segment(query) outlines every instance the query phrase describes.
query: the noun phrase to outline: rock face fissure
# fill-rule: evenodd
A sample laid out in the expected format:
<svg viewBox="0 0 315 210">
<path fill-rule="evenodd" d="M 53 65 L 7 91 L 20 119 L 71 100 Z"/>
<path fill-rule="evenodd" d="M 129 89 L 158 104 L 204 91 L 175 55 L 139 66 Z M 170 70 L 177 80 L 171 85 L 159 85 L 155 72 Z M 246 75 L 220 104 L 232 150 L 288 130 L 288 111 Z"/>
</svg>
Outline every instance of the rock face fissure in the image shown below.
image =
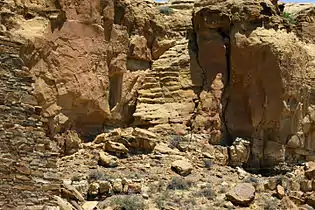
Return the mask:
<svg viewBox="0 0 315 210">
<path fill-rule="evenodd" d="M 215 112 L 220 113 L 221 130 L 223 139 L 235 140 L 239 137 L 250 140 L 251 148 L 251 154 L 248 160 L 248 166 L 253 168 L 268 167 L 282 163 L 294 163 L 300 158 L 309 159 L 312 155 L 313 148 L 310 143 L 310 129 L 303 130 L 303 124 L 309 121 L 307 128 L 312 127 L 313 123 L 308 120 L 314 105 L 311 99 L 312 91 L 315 85 L 310 85 L 313 77 L 312 61 L 315 57 L 309 52 L 312 47 L 297 41 L 297 37 L 292 33 L 287 33 L 288 23 L 282 18 L 280 10 L 276 3 L 267 1 L 262 3 L 249 1 L 245 3 L 235 4 L 228 1 L 222 2 L 210 2 L 199 8 L 196 4 L 193 22 L 198 48 L 198 58 L 200 66 L 206 75 L 206 83 L 205 87 L 209 99 L 213 93 L 215 100 L 209 101 L 212 105 L 218 107 Z M 298 82 L 300 87 L 296 88 Z"/>
<path fill-rule="evenodd" d="M 226 145 L 230 145 L 233 143 L 233 139 L 232 139 L 228 129 L 228 123 L 226 117 L 226 111 L 229 104 L 229 89 L 231 74 L 231 62 L 230 64 L 231 58 L 231 48 L 230 37 L 223 33 L 222 32 L 222 37 L 225 41 L 226 54 L 225 59 L 226 57 L 226 81 L 223 92 L 221 102 L 223 107 L 222 110 L 221 117 L 223 121 L 223 127 L 224 125 L 223 132 L 223 143 Z"/>
<path fill-rule="evenodd" d="M 39 209 L 45 205 L 55 205 L 52 196 L 59 193 L 60 183 L 60 178 L 57 172 L 57 166 L 58 150 L 55 142 L 46 137 L 45 123 L 40 116 L 41 107 L 37 105 L 37 99 L 33 96 L 32 77 L 28 69 L 19 57 L 20 48 L 24 46 L 20 43 L 7 40 L 1 38 L 0 41 L 0 109 L 0 180 L 0 209 L 14 209 L 20 206 L 24 209 L 39 207 Z"/>
<path fill-rule="evenodd" d="M 109 80 L 110 85 L 109 92 L 109 103 L 110 109 L 111 109 L 117 105 L 120 102 L 122 93 L 122 88 L 123 74 L 116 74 L 112 76 L 111 76 Z"/>
</svg>

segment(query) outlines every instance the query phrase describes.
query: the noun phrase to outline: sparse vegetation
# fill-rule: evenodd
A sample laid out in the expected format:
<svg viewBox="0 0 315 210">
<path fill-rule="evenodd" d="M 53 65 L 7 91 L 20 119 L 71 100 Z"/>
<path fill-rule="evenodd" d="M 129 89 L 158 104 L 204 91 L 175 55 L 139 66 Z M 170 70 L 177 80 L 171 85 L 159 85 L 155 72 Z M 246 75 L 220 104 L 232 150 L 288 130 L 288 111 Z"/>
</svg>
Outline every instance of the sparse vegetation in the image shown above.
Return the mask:
<svg viewBox="0 0 315 210">
<path fill-rule="evenodd" d="M 249 177 L 245 179 L 244 182 L 249 183 L 253 183 L 257 184 L 259 181 L 257 178 L 253 177 Z"/>
<path fill-rule="evenodd" d="M 205 159 L 203 160 L 205 167 L 205 168 L 210 169 L 211 169 L 211 168 L 213 164 L 211 160 L 209 159 Z"/>
<path fill-rule="evenodd" d="M 213 190 L 211 185 L 209 184 L 207 185 L 198 192 L 197 191 L 196 196 L 200 196 L 198 197 L 202 196 L 210 200 L 213 200 L 215 198 L 216 194 L 214 190 Z"/>
<path fill-rule="evenodd" d="M 174 207 L 178 207 L 178 209 L 192 209 L 197 205 L 196 200 L 194 196 L 184 196 L 184 193 L 179 194 L 175 194 L 171 191 L 170 190 L 166 190 L 161 194 L 160 195 L 155 201 L 157 205 L 158 209 L 168 209 L 168 207 L 172 207 L 172 210 Z"/>
<path fill-rule="evenodd" d="M 172 135 L 172 139 L 169 144 L 169 147 L 173 149 L 176 148 L 180 147 L 179 146 L 179 144 L 182 140 L 182 137 L 178 135 L 174 135 L 173 137 Z"/>
<path fill-rule="evenodd" d="M 157 198 L 155 202 L 156 202 L 158 209 L 164 209 L 165 207 L 165 202 L 167 199 L 168 197 L 169 199 L 169 191 L 165 191 L 164 193 Z"/>
<path fill-rule="evenodd" d="M 227 192 L 228 190 L 225 186 L 221 186 L 219 192 L 219 193 L 223 194 Z"/>
<path fill-rule="evenodd" d="M 124 195 L 126 196 L 122 196 L 114 197 L 111 202 L 111 205 L 118 207 L 119 209 L 128 210 L 140 210 L 144 209 L 144 202 L 142 197 L 134 195 Z"/>
<path fill-rule="evenodd" d="M 169 7 L 160 7 L 159 9 L 160 13 L 167 15 L 169 15 L 173 14 L 173 9 Z"/>
<path fill-rule="evenodd" d="M 178 190 L 185 190 L 189 189 L 192 185 L 193 184 L 189 181 L 188 181 L 181 177 L 173 177 L 167 187 L 167 189 Z"/>
<path fill-rule="evenodd" d="M 278 207 L 276 203 L 273 199 L 265 199 L 265 204 L 264 209 L 267 210 L 274 210 L 278 209 Z"/>
<path fill-rule="evenodd" d="M 105 178 L 104 172 L 103 172 L 99 170 L 94 170 L 90 172 L 89 175 L 89 180 L 101 180 Z"/>
<path fill-rule="evenodd" d="M 115 177 L 106 174 L 101 170 L 99 169 L 95 169 L 97 170 L 93 170 L 89 173 L 88 178 L 90 180 L 105 180 L 112 179 Z"/>
<path fill-rule="evenodd" d="M 76 174 L 74 174 L 71 178 L 72 183 L 73 182 L 80 181 L 81 179 L 80 175 Z"/>
<path fill-rule="evenodd" d="M 293 18 L 291 14 L 287 12 L 283 12 L 282 16 L 287 20 L 288 20 L 289 23 L 294 24 L 296 23 L 295 19 Z"/>
</svg>

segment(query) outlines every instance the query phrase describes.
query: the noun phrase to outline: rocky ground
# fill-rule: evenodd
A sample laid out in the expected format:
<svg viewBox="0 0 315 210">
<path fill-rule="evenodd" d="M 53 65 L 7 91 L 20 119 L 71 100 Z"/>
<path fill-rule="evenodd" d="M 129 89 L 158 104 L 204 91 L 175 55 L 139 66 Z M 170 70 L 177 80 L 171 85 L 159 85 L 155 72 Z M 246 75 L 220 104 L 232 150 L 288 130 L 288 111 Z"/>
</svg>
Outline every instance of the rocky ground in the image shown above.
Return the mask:
<svg viewBox="0 0 315 210">
<path fill-rule="evenodd" d="M 64 176 L 64 190 L 62 194 L 64 200 L 60 200 L 60 206 L 68 205 L 81 209 L 313 209 L 315 196 L 312 192 L 315 188 L 313 179 L 315 171 L 315 164 L 311 162 L 292 167 L 283 167 L 278 170 L 258 171 L 252 174 L 241 167 L 227 166 L 228 153 L 223 150 L 233 150 L 233 146 L 228 148 L 209 144 L 202 135 L 195 135 L 191 138 L 176 136 L 162 141 L 155 138 L 147 138 L 146 141 L 156 145 L 151 152 L 135 152 L 129 149 L 122 144 L 111 142 L 111 137 L 101 135 L 92 142 L 80 144 L 80 149 L 72 155 L 61 158 L 58 163 L 60 171 Z M 246 153 L 240 143 L 234 151 L 240 154 Z M 135 141 L 140 140 L 136 136 Z M 241 161 L 240 155 L 237 160 Z"/>
</svg>

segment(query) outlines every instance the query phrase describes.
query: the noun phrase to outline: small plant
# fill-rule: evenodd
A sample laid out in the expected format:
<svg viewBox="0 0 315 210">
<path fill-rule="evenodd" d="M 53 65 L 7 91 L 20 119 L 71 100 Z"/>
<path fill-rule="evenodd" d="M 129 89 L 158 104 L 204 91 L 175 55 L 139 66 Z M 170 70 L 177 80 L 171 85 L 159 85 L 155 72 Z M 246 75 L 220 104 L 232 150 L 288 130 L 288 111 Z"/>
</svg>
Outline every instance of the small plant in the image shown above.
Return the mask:
<svg viewBox="0 0 315 210">
<path fill-rule="evenodd" d="M 210 184 L 206 186 L 198 192 L 197 193 L 196 195 L 198 196 L 202 196 L 210 200 L 213 200 L 214 199 L 216 195 L 215 191 L 213 191 L 212 187 Z"/>
<path fill-rule="evenodd" d="M 158 209 L 165 209 L 165 201 L 169 198 L 170 194 L 169 196 L 169 191 L 165 191 L 164 193 L 157 198 L 155 202 L 156 202 Z"/>
<path fill-rule="evenodd" d="M 105 179 L 105 175 L 103 171 L 99 170 L 94 170 L 90 172 L 89 175 L 89 180 L 103 180 Z"/>
<path fill-rule="evenodd" d="M 192 183 L 189 181 L 188 181 L 181 177 L 173 177 L 169 184 L 168 183 L 167 189 L 178 190 L 185 190 L 192 186 Z"/>
<path fill-rule="evenodd" d="M 282 16 L 290 23 L 292 24 L 296 24 L 296 21 L 295 20 L 290 13 L 286 12 L 283 12 Z"/>
<path fill-rule="evenodd" d="M 119 207 L 119 209 L 128 210 L 140 210 L 144 209 L 144 202 L 142 198 L 142 197 L 137 196 L 133 195 L 127 195 L 125 196 L 121 196 L 113 198 L 111 202 L 111 205 Z"/>
<path fill-rule="evenodd" d="M 255 183 L 255 184 L 259 183 L 259 180 L 257 178 L 253 177 L 249 177 L 245 179 L 244 182 L 249 183 Z"/>
<path fill-rule="evenodd" d="M 211 169 L 211 168 L 213 164 L 211 160 L 209 159 L 205 159 L 203 160 L 205 168 L 210 169 Z"/>
<path fill-rule="evenodd" d="M 169 147 L 173 149 L 176 148 L 178 148 L 181 141 L 182 141 L 182 137 L 178 135 L 174 135 L 173 137 L 172 135 L 172 139 L 169 144 Z"/>
<path fill-rule="evenodd" d="M 76 174 L 72 176 L 71 179 L 72 182 L 77 182 L 81 181 L 81 177 L 77 174 Z"/>
<path fill-rule="evenodd" d="M 169 7 L 160 7 L 159 9 L 160 13 L 167 15 L 169 15 L 173 14 L 173 9 Z"/>
<path fill-rule="evenodd" d="M 273 199 L 264 199 L 264 205 L 265 203 L 264 208 L 266 210 L 274 210 L 279 209 L 276 203 Z"/>
<path fill-rule="evenodd" d="M 227 192 L 228 190 L 225 186 L 221 186 L 219 192 L 219 193 L 223 194 Z"/>
</svg>

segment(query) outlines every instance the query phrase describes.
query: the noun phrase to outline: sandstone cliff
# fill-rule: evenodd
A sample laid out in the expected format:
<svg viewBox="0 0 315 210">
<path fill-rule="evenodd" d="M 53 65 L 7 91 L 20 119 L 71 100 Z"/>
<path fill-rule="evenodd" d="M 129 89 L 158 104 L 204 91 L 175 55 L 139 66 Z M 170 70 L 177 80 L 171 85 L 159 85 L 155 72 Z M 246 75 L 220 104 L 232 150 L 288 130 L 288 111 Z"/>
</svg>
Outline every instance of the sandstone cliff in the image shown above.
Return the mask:
<svg viewBox="0 0 315 210">
<path fill-rule="evenodd" d="M 315 8 L 312 4 L 281 4 L 277 1 L 229 0 L 225 1 L 203 0 L 173 0 L 163 3 L 158 3 L 151 0 L 105 0 L 97 1 L 81 0 L 36 1 L 2 0 L 0 4 L 0 21 L 1 83 L 0 116 L 1 158 L 7 161 L 0 173 L 1 185 L 13 189 L 11 194 L 6 195 L 6 190 L 0 190 L 0 195 L 4 198 L 0 206 L 11 209 L 17 206 L 54 205 L 54 200 L 61 206 L 76 207 L 86 199 L 99 200 L 108 195 L 126 193 L 125 185 L 136 191 L 137 179 L 125 180 L 108 179 L 108 183 L 96 181 L 92 178 L 79 178 L 82 182 L 70 185 L 67 181 L 61 186 L 59 180 L 71 178 L 75 172 L 84 177 L 95 167 L 112 175 L 133 173 L 133 167 L 145 171 L 149 168 L 158 178 L 146 175 L 142 184 L 173 174 L 172 170 L 183 176 L 190 174 L 194 166 L 198 168 L 194 173 L 207 177 L 200 160 L 209 159 L 226 173 L 235 173 L 226 168 L 222 169 L 218 165 L 238 166 L 258 172 L 280 166 L 294 167 L 297 163 L 315 160 Z M 238 201 L 234 192 L 226 196 L 234 203 L 245 205 L 253 201 Z M 73 203 L 67 203 L 60 198 L 53 199 L 52 195 L 61 195 Z M 101 209 L 109 205 L 105 202 L 98 205 Z M 125 166 L 117 170 L 117 161 Z M 38 190 L 40 182 L 48 185 Z M 240 185 L 248 191 L 252 191 L 251 187 Z M 27 191 L 17 197 L 20 189 Z M 33 163 L 45 158 L 41 164 Z M 288 191 L 299 191 L 289 187 Z M 173 158 L 181 160 L 173 163 Z M 153 161 L 156 157 L 161 163 Z"/>
</svg>

